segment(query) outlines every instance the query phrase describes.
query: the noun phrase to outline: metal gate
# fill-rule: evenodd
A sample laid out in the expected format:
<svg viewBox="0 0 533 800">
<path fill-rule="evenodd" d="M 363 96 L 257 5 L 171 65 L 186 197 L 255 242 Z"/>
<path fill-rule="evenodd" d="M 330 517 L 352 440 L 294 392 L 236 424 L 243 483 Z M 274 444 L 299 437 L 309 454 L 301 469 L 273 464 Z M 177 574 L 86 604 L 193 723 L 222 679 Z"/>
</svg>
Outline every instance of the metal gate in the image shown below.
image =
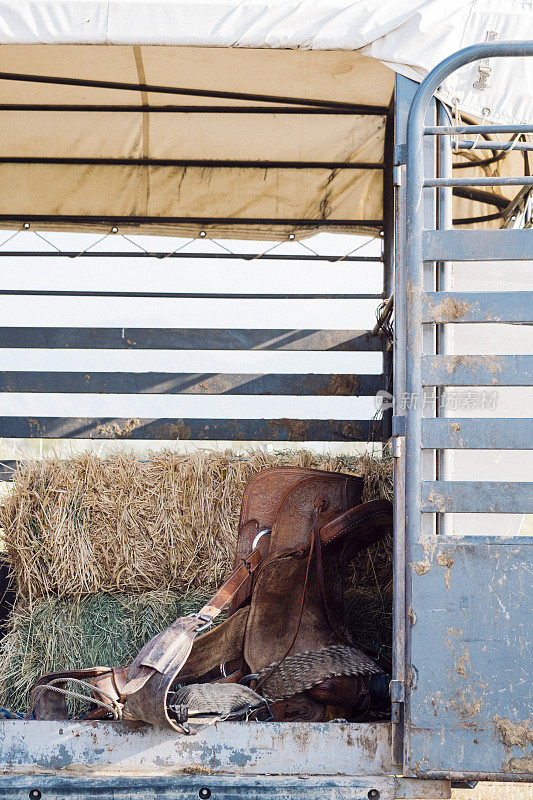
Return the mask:
<svg viewBox="0 0 533 800">
<path fill-rule="evenodd" d="M 447 262 L 533 260 L 533 230 L 448 230 L 452 187 L 533 185 L 533 176 L 451 178 L 451 136 L 459 149 L 472 146 L 461 137 L 485 133 L 519 135 L 533 132 L 533 125 L 452 125 L 433 96 L 449 73 L 473 61 L 506 56 L 533 56 L 533 43 L 505 43 L 470 47 L 456 53 L 433 70 L 415 94 L 406 124 L 406 109 L 414 92 L 412 81 L 398 80 L 396 169 L 398 232 L 397 236 L 395 390 L 396 537 L 395 676 L 393 692 L 397 761 L 403 761 L 405 775 L 466 779 L 531 779 L 533 775 L 531 712 L 532 704 L 531 655 L 532 539 L 525 536 L 453 536 L 447 526 L 448 513 L 533 513 L 533 483 L 462 481 L 446 480 L 446 453 L 452 450 L 533 449 L 533 419 L 444 417 L 439 400 L 446 387 L 531 386 L 533 382 L 533 356 L 450 355 L 443 345 L 447 324 L 533 322 L 533 292 L 447 292 Z M 516 139 L 493 145 L 493 149 L 533 149 L 533 143 Z M 428 408 L 423 398 L 433 386 L 437 402 Z M 403 748 L 398 732 L 403 730 Z"/>
</svg>

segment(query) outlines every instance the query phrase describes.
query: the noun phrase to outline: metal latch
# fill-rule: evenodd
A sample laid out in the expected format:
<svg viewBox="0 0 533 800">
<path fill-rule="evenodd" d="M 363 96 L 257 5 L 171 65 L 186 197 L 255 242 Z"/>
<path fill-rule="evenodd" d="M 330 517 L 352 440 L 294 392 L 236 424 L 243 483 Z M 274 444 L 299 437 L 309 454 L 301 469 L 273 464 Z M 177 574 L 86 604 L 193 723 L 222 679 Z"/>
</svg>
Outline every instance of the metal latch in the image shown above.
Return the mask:
<svg viewBox="0 0 533 800">
<path fill-rule="evenodd" d="M 393 167 L 393 182 L 394 186 L 398 187 L 402 185 L 402 179 L 403 173 L 405 166 L 402 164 Z"/>
<path fill-rule="evenodd" d="M 474 81 L 473 88 L 483 91 L 487 89 L 489 85 L 488 83 L 492 70 L 489 59 L 485 59 L 478 63 L 478 75 L 477 80 Z M 491 43 L 497 39 L 497 32 L 493 31 L 487 31 L 485 41 Z"/>
</svg>

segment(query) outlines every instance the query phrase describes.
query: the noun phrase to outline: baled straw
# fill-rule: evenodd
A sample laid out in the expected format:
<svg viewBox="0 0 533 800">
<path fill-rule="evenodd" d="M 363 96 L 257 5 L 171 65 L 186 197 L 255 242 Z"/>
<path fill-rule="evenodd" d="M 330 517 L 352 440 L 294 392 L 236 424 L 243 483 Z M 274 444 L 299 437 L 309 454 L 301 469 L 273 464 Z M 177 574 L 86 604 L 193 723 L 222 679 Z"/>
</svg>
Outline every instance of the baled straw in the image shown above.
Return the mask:
<svg viewBox="0 0 533 800">
<path fill-rule="evenodd" d="M 19 595 L 31 603 L 42 596 L 79 598 L 94 593 L 133 593 L 169 589 L 183 595 L 195 590 L 213 592 L 231 569 L 242 493 L 247 480 L 263 468 L 280 464 L 292 464 L 365 475 L 365 499 L 390 495 L 390 464 L 368 457 L 329 457 L 298 450 L 274 455 L 255 451 L 240 456 L 231 451 L 201 451 L 187 456 L 169 450 L 151 454 L 145 463 L 131 455 L 118 453 L 103 460 L 89 453 L 68 461 L 53 458 L 30 462 L 15 474 L 12 491 L 0 507 L 0 522 Z"/>
</svg>

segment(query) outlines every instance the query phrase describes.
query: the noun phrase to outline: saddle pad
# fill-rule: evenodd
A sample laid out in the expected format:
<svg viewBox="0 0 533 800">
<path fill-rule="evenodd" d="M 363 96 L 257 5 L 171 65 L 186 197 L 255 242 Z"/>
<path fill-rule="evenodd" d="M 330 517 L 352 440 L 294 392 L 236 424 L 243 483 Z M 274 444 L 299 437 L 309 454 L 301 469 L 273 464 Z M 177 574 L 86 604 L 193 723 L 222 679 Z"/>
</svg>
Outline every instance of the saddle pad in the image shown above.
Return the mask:
<svg viewBox="0 0 533 800">
<path fill-rule="evenodd" d="M 314 651 L 307 651 L 287 656 L 284 660 L 261 685 L 261 691 L 266 699 L 273 702 L 287 698 L 316 686 L 329 678 L 343 676 L 371 675 L 383 672 L 374 661 L 358 648 L 341 645 L 333 645 Z M 258 676 L 259 681 L 276 665 L 274 663 L 262 669 Z"/>
<path fill-rule="evenodd" d="M 250 706 L 256 706 L 264 703 L 264 699 L 247 686 L 236 684 L 192 684 L 184 686 L 177 690 L 172 699 L 172 704 L 188 706 L 189 714 L 209 714 L 213 713 L 223 716 L 245 709 Z"/>
</svg>

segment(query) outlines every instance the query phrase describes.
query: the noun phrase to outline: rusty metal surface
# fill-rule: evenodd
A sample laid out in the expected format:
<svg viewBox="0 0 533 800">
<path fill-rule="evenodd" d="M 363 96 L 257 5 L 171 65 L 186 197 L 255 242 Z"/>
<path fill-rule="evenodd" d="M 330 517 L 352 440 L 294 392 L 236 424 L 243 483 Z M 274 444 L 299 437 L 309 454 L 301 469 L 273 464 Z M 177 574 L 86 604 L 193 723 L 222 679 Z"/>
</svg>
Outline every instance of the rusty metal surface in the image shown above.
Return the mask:
<svg viewBox="0 0 533 800">
<path fill-rule="evenodd" d="M 123 776 L 149 774 L 163 776 L 181 773 L 204 774 L 229 773 L 233 776 L 271 774 L 294 775 L 363 775 L 384 776 L 391 774 L 390 741 L 390 725 L 386 723 L 353 724 L 339 723 L 218 723 L 191 737 L 145 725 L 139 727 L 123 722 L 45 722 L 9 720 L 0 722 L 0 757 L 4 774 L 36 774 L 56 773 L 90 775 L 119 773 Z"/>
<path fill-rule="evenodd" d="M 38 800 L 42 797 L 48 800 L 86 800 L 89 796 L 103 800 L 207 800 L 212 796 L 222 800 L 254 800 L 276 798 L 283 800 L 364 800 L 370 797 L 383 800 L 394 800 L 394 779 L 380 777 L 362 778 L 358 777 L 342 778 L 331 776 L 322 778 L 266 776 L 256 777 L 215 776 L 194 774 L 171 777 L 134 778 L 118 776 L 105 778 L 52 776 L 37 777 L 0 778 L 0 799 L 5 800 Z"/>
</svg>

